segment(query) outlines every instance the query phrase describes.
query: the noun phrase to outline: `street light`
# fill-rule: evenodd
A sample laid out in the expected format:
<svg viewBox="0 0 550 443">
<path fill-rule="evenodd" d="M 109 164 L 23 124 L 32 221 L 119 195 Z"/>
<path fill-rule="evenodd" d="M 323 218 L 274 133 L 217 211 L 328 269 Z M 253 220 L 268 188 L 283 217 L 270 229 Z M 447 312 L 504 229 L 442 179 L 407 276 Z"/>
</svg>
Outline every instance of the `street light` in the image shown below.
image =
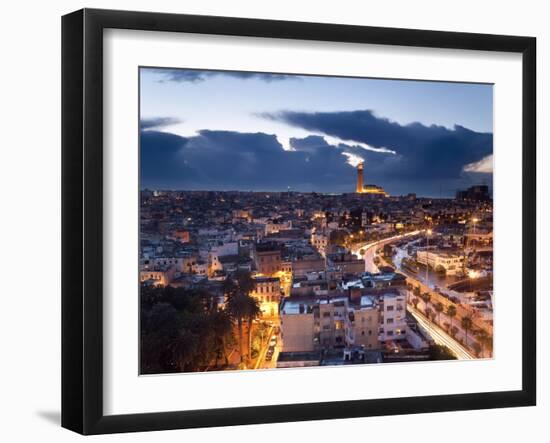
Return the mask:
<svg viewBox="0 0 550 443">
<path fill-rule="evenodd" d="M 475 236 L 476 232 L 476 223 L 478 223 L 479 219 L 475 217 L 471 220 L 473 224 L 473 233 Z"/>
</svg>

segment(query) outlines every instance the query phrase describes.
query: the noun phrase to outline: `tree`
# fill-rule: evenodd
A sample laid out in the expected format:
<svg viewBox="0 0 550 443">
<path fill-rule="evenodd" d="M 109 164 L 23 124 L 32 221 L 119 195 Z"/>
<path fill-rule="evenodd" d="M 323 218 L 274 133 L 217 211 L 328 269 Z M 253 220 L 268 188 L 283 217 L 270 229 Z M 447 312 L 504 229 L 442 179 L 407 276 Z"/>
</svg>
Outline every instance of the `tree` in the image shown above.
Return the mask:
<svg viewBox="0 0 550 443">
<path fill-rule="evenodd" d="M 461 320 L 461 325 L 463 329 L 465 332 L 465 342 L 468 347 L 468 332 L 472 329 L 473 323 L 472 318 L 469 316 L 464 316 Z"/>
<path fill-rule="evenodd" d="M 446 315 L 450 318 L 451 331 L 453 327 L 453 319 L 457 314 L 457 310 L 455 306 L 453 305 L 449 305 L 447 308 Z"/>
<path fill-rule="evenodd" d="M 454 338 L 458 332 L 458 328 L 456 326 L 452 326 L 450 330 L 451 336 Z"/>
<path fill-rule="evenodd" d="M 486 330 L 482 329 L 477 329 L 474 333 L 481 347 L 482 356 L 486 350 L 487 351 L 491 354 L 492 352 L 493 340 L 492 336 L 489 335 Z"/>
<path fill-rule="evenodd" d="M 233 326 L 229 312 L 223 310 L 219 310 L 213 315 L 212 322 L 212 329 L 214 332 L 216 339 L 216 366 L 218 362 L 218 355 L 221 354 L 224 358 L 224 360 L 226 367 L 229 363 L 228 350 L 228 346 L 233 340 Z"/>
<path fill-rule="evenodd" d="M 437 302 L 434 307 L 437 314 L 438 321 L 437 321 L 440 325 L 440 316 L 441 314 L 444 310 L 444 306 L 441 302 Z"/>
<path fill-rule="evenodd" d="M 241 366 L 245 366 L 244 359 L 243 345 L 244 343 L 244 335 L 243 326 L 245 321 L 246 321 L 249 308 L 248 303 L 249 295 L 242 293 L 237 293 L 228 297 L 227 305 L 227 309 L 231 317 L 237 324 L 239 335 L 239 350 Z"/>
<path fill-rule="evenodd" d="M 255 284 L 249 272 L 238 272 L 233 276 L 227 278 L 224 284 L 224 288 L 227 299 L 227 309 L 231 317 L 237 324 L 239 332 L 239 341 L 240 367 L 246 367 L 243 350 L 244 340 L 244 323 L 246 322 L 248 326 L 248 356 L 250 352 L 251 342 L 251 326 L 253 319 L 259 316 L 260 311 L 256 300 L 248 294 L 253 290 Z"/>
<path fill-rule="evenodd" d="M 449 348 L 443 345 L 433 344 L 435 345 L 430 346 L 429 351 L 429 360 L 454 360 L 458 358 L 451 352 Z"/>
<path fill-rule="evenodd" d="M 252 325 L 253 321 L 261 315 L 261 312 L 258 301 L 252 297 L 248 296 L 246 317 L 248 329 L 248 358 L 250 359 L 251 355 L 252 345 Z"/>
<path fill-rule="evenodd" d="M 421 296 L 422 299 L 425 304 L 425 309 L 426 315 L 428 315 L 427 312 L 428 306 L 430 302 L 431 298 L 431 294 L 427 292 L 424 292 Z"/>
<path fill-rule="evenodd" d="M 476 357 L 479 357 L 480 353 L 482 350 L 482 348 L 479 342 L 475 341 L 474 342 L 472 346 Z"/>
<path fill-rule="evenodd" d="M 425 310 L 425 313 L 429 321 L 430 319 L 431 321 L 431 317 L 433 312 L 431 308 L 427 307 Z"/>
</svg>

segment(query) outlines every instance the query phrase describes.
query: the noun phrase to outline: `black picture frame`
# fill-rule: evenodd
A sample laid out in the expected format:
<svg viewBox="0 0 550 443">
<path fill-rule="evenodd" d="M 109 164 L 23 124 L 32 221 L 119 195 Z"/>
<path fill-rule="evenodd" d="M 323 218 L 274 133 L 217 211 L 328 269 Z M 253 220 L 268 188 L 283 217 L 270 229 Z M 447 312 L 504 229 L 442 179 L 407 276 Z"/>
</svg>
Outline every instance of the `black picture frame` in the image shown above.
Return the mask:
<svg viewBox="0 0 550 443">
<path fill-rule="evenodd" d="M 96 434 L 311 420 L 525 406 L 536 405 L 536 76 L 536 38 L 525 37 L 416 30 L 189 15 L 84 9 L 64 16 L 62 20 L 62 426 L 82 434 Z M 103 415 L 103 301 L 102 297 L 103 237 L 103 150 L 102 146 L 103 128 L 103 31 L 108 28 L 307 40 L 508 52 L 522 54 L 523 73 L 522 122 L 523 223 L 522 250 L 522 389 L 515 391 L 310 403 L 120 415 Z"/>
</svg>

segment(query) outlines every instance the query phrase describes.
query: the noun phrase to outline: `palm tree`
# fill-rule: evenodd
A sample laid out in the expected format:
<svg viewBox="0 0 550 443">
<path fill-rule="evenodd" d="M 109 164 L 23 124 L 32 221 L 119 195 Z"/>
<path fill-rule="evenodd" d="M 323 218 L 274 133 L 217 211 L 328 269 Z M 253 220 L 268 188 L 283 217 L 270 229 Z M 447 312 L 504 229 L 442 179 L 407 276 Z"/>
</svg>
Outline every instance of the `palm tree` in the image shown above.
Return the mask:
<svg viewBox="0 0 550 443">
<path fill-rule="evenodd" d="M 437 315 L 438 321 L 437 321 L 440 325 L 440 315 L 443 311 L 444 310 L 444 306 L 441 302 L 437 302 L 434 307 L 436 312 L 437 312 Z"/>
<path fill-rule="evenodd" d="M 261 315 L 261 312 L 258 301 L 252 297 L 248 296 L 247 307 L 246 318 L 248 329 L 248 360 L 251 356 L 252 340 L 252 325 L 253 321 Z"/>
<path fill-rule="evenodd" d="M 479 329 L 474 332 L 476 336 L 478 341 L 481 346 L 481 350 L 483 356 L 485 350 L 492 352 L 492 344 L 493 340 L 491 336 L 483 329 Z"/>
<path fill-rule="evenodd" d="M 229 363 L 229 360 L 227 350 L 227 342 L 233 337 L 233 324 L 229 312 L 224 310 L 219 310 L 212 315 L 212 327 L 215 337 L 217 345 L 216 360 L 216 367 L 218 362 L 218 352 L 223 355 L 226 367 Z"/>
<path fill-rule="evenodd" d="M 427 307 L 425 311 L 425 313 L 429 321 L 431 318 L 431 316 L 433 312 L 431 308 Z"/>
<path fill-rule="evenodd" d="M 475 341 L 472 346 L 473 346 L 474 352 L 477 358 L 478 357 L 479 357 L 481 350 L 482 352 L 482 347 L 479 342 Z"/>
<path fill-rule="evenodd" d="M 473 324 L 472 318 L 469 316 L 464 316 L 461 321 L 461 325 L 465 332 L 465 341 L 467 347 L 468 345 L 468 330 L 469 332 L 472 328 Z"/>
<path fill-rule="evenodd" d="M 239 271 L 230 278 L 227 278 L 224 284 L 224 291 L 227 297 L 227 307 L 231 317 L 236 321 L 239 332 L 239 342 L 240 366 L 245 368 L 246 364 L 244 358 L 243 346 L 244 342 L 244 333 L 243 328 L 245 321 L 248 325 L 248 349 L 250 349 L 251 335 L 251 324 L 254 319 L 259 316 L 260 311 L 256 300 L 248 294 L 253 290 L 255 283 L 249 272 Z"/>
<path fill-rule="evenodd" d="M 426 292 L 421 295 L 421 297 L 422 299 L 425 304 L 425 309 L 426 315 L 428 315 L 427 312 L 429 303 L 430 303 L 431 298 L 431 294 L 427 292 Z"/>
<path fill-rule="evenodd" d="M 237 293 L 228 297 L 227 308 L 230 315 L 233 320 L 237 323 L 239 334 L 239 346 L 240 362 L 241 366 L 245 366 L 244 359 L 243 344 L 244 340 L 243 333 L 243 324 L 247 317 L 248 312 L 249 308 L 248 305 L 250 297 L 246 294 L 241 293 Z"/>
<path fill-rule="evenodd" d="M 450 320 L 451 330 L 453 327 L 453 319 L 456 315 L 457 314 L 457 310 L 455 306 L 453 305 L 449 305 L 447 308 L 446 314 L 449 318 Z"/>
<path fill-rule="evenodd" d="M 454 338 L 456 335 L 458 331 L 458 328 L 456 326 L 452 326 L 450 330 L 451 336 Z"/>
</svg>

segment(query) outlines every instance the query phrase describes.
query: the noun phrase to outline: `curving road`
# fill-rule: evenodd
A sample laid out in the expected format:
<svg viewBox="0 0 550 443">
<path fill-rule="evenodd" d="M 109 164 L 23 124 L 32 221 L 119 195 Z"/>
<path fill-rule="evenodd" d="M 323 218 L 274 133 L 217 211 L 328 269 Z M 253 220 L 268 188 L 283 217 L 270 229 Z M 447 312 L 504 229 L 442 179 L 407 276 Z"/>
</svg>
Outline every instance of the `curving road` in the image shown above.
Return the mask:
<svg viewBox="0 0 550 443">
<path fill-rule="evenodd" d="M 407 233 L 398 235 L 370 243 L 364 244 L 360 246 L 356 247 L 352 249 L 352 253 L 358 257 L 361 257 L 360 252 L 362 248 L 365 251 L 362 257 L 363 257 L 365 261 L 365 272 L 378 273 L 378 266 L 374 263 L 374 259 L 375 253 L 377 248 L 386 244 L 394 242 L 401 239 L 405 237 L 417 235 L 421 231 L 415 231 Z"/>
<path fill-rule="evenodd" d="M 428 320 L 410 305 L 407 306 L 408 311 L 412 314 L 419 324 L 434 341 L 436 343 L 446 346 L 458 359 L 465 360 L 470 360 L 475 358 L 468 350 L 441 328 Z M 365 271 L 374 273 L 378 272 L 378 267 L 374 262 L 375 252 L 377 248 L 386 244 L 394 242 L 404 237 L 418 234 L 421 231 L 417 231 L 399 235 L 368 244 L 365 244 L 351 251 L 357 256 L 361 258 L 360 250 L 364 248 Z"/>
</svg>

